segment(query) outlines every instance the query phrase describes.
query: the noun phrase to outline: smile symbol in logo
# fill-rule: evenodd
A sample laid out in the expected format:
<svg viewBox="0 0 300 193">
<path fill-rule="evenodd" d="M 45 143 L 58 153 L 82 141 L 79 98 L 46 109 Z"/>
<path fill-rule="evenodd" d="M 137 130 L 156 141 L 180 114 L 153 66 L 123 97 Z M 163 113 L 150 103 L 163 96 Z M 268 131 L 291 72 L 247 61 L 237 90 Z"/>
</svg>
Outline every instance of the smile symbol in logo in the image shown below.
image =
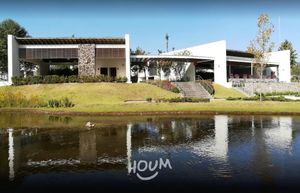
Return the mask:
<svg viewBox="0 0 300 193">
<path fill-rule="evenodd" d="M 163 168 L 167 168 L 172 169 L 169 159 L 167 159 L 164 161 L 161 157 L 159 160 L 151 161 L 147 162 L 146 160 L 139 160 L 138 163 L 135 159 L 132 166 L 129 166 L 129 173 L 133 173 L 136 174 L 139 179 L 145 181 L 151 180 L 155 178 L 158 174 L 159 172 L 155 170 L 160 170 Z M 142 176 L 140 173 L 146 172 L 144 171 L 149 171 L 151 172 L 156 171 L 154 174 L 150 176 L 146 177 Z"/>
</svg>

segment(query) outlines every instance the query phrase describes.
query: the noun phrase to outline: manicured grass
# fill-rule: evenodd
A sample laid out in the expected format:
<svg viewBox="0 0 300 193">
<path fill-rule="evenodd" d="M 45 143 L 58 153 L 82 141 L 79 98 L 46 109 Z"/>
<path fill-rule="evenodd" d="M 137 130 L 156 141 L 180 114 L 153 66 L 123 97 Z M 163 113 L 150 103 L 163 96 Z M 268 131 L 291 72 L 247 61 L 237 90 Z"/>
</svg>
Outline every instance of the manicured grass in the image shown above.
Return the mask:
<svg viewBox="0 0 300 193">
<path fill-rule="evenodd" d="M 16 92 L 20 92 L 27 96 L 37 96 L 46 101 L 50 99 L 60 99 L 64 97 L 68 97 L 74 104 L 75 102 L 75 107 L 81 108 L 106 104 L 122 104 L 126 100 L 146 100 L 147 97 L 152 97 L 153 99 L 160 98 L 168 98 L 177 97 L 180 95 L 178 94 L 167 91 L 155 86 L 147 84 L 136 84 L 114 83 L 66 83 L 64 84 L 49 84 L 33 85 L 5 87 L 0 87 L 0 94 L 9 90 Z"/>
<path fill-rule="evenodd" d="M 177 97 L 180 95 L 178 94 L 170 92 L 149 84 L 133 84 L 111 83 L 76 83 L 72 84 L 60 84 L 38 85 L 32 85 L 13 87 L 0 87 L 0 94 L 9 90 L 23 93 L 27 96 L 40 96 L 43 100 L 56 99 L 67 97 L 75 104 L 75 107 L 69 108 L 37 108 L 38 110 L 72 112 L 94 113 L 131 112 L 169 112 L 173 111 L 182 112 L 191 112 L 195 111 L 206 112 L 218 112 L 220 113 L 233 112 L 254 113 L 252 112 L 267 113 L 300 113 L 300 102 L 277 102 L 267 101 L 263 102 L 255 101 L 236 101 L 214 100 L 209 103 L 125 103 L 124 100 L 144 100 L 148 97 L 154 98 L 152 99 Z M 217 96 L 227 97 L 228 96 L 236 97 L 242 95 L 231 90 L 224 89 L 217 86 L 216 92 L 219 92 Z"/>
<path fill-rule="evenodd" d="M 230 97 L 244 97 L 246 96 L 242 93 L 232 88 L 227 88 L 222 86 L 218 84 L 213 84 L 215 91 L 214 97 L 217 98 L 222 98 L 224 99 Z"/>
<path fill-rule="evenodd" d="M 217 112 L 221 113 L 232 112 L 255 113 L 255 112 L 266 113 L 300 113 L 300 102 L 272 102 L 268 101 L 264 102 L 254 101 L 224 101 L 216 100 L 209 103 L 151 103 L 129 104 L 109 104 L 89 105 L 78 107 L 62 109 L 50 109 L 50 111 L 54 111 L 59 110 L 70 112 L 111 112 L 109 113 L 116 112 L 169 112 L 173 111 L 182 112 L 191 112 L 195 111 L 212 112 Z M 48 108 L 44 110 L 49 110 Z"/>
</svg>

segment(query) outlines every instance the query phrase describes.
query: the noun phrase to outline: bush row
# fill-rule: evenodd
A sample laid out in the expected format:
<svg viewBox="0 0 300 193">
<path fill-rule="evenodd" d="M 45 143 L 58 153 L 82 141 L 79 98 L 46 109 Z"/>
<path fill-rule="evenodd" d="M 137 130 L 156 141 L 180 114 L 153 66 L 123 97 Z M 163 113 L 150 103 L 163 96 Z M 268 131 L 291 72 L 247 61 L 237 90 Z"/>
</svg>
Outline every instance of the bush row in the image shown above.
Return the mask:
<svg viewBox="0 0 300 193">
<path fill-rule="evenodd" d="M 278 101 L 283 102 L 300 101 L 300 100 L 294 100 L 288 99 L 283 96 L 280 96 L 276 97 L 278 96 L 273 97 L 267 96 L 263 96 L 262 99 L 264 101 Z M 232 100 L 230 101 L 236 100 L 253 101 L 259 101 L 260 99 L 261 98 L 257 95 L 250 97 L 229 97 L 225 100 Z"/>
<path fill-rule="evenodd" d="M 288 91 L 284 91 L 278 92 L 280 91 L 276 91 L 274 92 L 262 93 L 263 96 L 283 96 L 287 95 L 300 96 L 300 92 Z M 256 93 L 254 94 L 259 96 L 259 93 L 258 92 L 254 92 Z"/>
<path fill-rule="evenodd" d="M 165 98 L 157 99 L 157 102 L 163 102 L 178 103 L 182 103 L 186 102 L 193 103 L 206 102 L 210 102 L 210 100 L 205 98 L 200 98 L 184 97 L 177 97 L 175 98 Z"/>
<path fill-rule="evenodd" d="M 146 80 L 146 83 L 157 86 L 163 89 L 176 93 L 180 93 L 179 89 L 169 81 L 167 80 L 151 80 L 153 81 L 148 80 L 147 82 Z"/>
<path fill-rule="evenodd" d="M 12 77 L 12 81 L 15 86 L 21 85 L 40 84 L 44 84 L 63 83 L 73 83 L 80 82 L 78 83 L 91 82 L 118 82 L 123 83 L 127 82 L 127 78 L 125 77 L 118 77 L 114 78 L 109 76 L 100 75 L 94 76 L 84 76 L 78 77 L 77 75 L 65 76 L 51 75 L 48 75 L 44 76 L 30 76 L 26 77 L 18 76 Z"/>
</svg>

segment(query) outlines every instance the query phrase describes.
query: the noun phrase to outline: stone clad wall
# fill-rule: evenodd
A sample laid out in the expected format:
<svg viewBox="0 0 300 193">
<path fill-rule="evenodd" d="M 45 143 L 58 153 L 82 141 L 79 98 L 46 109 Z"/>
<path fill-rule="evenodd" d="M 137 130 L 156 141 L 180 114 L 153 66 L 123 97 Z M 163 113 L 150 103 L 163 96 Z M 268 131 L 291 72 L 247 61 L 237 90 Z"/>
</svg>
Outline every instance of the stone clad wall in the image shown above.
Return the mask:
<svg viewBox="0 0 300 193">
<path fill-rule="evenodd" d="M 78 75 L 81 76 L 94 76 L 96 73 L 96 52 L 96 48 L 95 44 L 81 44 L 83 45 L 79 45 L 78 56 Z"/>
<path fill-rule="evenodd" d="M 296 92 L 300 92 L 300 83 L 294 83 L 276 82 L 278 83 L 272 82 L 268 82 L 270 83 L 244 83 L 243 86 L 239 87 L 234 87 L 236 88 L 243 91 L 245 93 L 250 96 L 254 95 L 255 92 L 259 92 L 260 88 L 261 88 L 263 93 L 272 92 L 283 92 L 287 91 Z"/>
</svg>

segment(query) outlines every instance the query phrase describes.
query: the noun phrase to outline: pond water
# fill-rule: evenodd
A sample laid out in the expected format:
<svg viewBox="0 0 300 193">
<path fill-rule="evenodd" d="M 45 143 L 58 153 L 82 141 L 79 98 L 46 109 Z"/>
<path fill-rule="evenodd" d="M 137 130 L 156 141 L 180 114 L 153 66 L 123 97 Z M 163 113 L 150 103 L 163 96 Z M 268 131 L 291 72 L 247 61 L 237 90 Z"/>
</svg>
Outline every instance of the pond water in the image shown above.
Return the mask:
<svg viewBox="0 0 300 193">
<path fill-rule="evenodd" d="M 59 191 L 86 192 L 164 192 L 169 191 L 204 192 L 295 192 L 300 186 L 300 117 L 294 116 L 233 116 L 229 115 L 201 116 L 155 116 L 141 117 L 137 116 L 125 117 L 62 116 L 42 115 L 35 115 L 24 113 L 0 113 L 0 192 L 55 192 Z M 89 121 L 93 122 L 96 126 L 90 130 L 84 126 Z"/>
</svg>

